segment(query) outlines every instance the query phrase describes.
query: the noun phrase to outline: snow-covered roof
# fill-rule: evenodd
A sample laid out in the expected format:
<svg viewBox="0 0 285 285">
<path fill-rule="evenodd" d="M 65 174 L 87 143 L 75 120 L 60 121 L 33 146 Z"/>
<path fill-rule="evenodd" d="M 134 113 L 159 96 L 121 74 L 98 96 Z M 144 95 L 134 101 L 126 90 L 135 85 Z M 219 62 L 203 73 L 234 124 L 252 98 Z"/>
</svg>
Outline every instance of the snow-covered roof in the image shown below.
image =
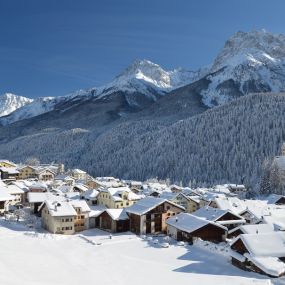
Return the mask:
<svg viewBox="0 0 285 285">
<path fill-rule="evenodd" d="M 45 203 L 48 209 L 51 216 L 56 216 L 60 217 L 69 216 L 76 216 L 77 214 L 74 208 L 70 202 L 66 201 L 46 201 Z"/>
<path fill-rule="evenodd" d="M 246 206 L 243 200 L 238 199 L 240 198 L 234 197 L 216 197 L 214 201 L 216 202 L 218 208 L 224 210 L 229 210 L 234 213 L 239 214 L 246 209 Z"/>
<path fill-rule="evenodd" d="M 80 193 L 78 192 L 68 192 L 63 194 L 65 195 L 64 196 L 69 199 L 73 199 L 73 200 L 75 199 L 76 200 L 80 199 Z"/>
<path fill-rule="evenodd" d="M 37 181 L 35 182 L 34 182 L 28 187 L 33 188 L 47 189 L 48 187 L 46 183 L 42 181 Z"/>
<path fill-rule="evenodd" d="M 92 200 L 96 199 L 99 193 L 100 192 L 95 189 L 90 189 L 86 191 L 83 193 L 83 196 L 85 199 Z"/>
<path fill-rule="evenodd" d="M 278 277 L 284 274 L 285 272 L 285 264 L 279 258 L 275 257 L 262 257 L 252 256 L 248 254 L 245 254 L 245 258 L 246 257 L 259 268 L 265 272 L 267 274 L 271 276 Z"/>
<path fill-rule="evenodd" d="M 274 229 L 271 225 L 267 224 L 250 224 L 248 225 L 243 225 L 233 229 L 228 232 L 230 234 L 238 230 L 242 231 L 242 233 L 247 234 L 256 234 L 269 233 L 274 231 Z"/>
<path fill-rule="evenodd" d="M 162 191 L 159 196 L 160 198 L 170 200 L 170 201 L 174 199 L 178 196 L 178 193 L 174 193 L 170 191 L 169 191 L 165 190 L 167 191 Z"/>
<path fill-rule="evenodd" d="M 26 192 L 17 186 L 12 184 L 10 185 L 8 185 L 7 188 L 8 193 L 13 195 L 14 193 L 14 195 L 17 194 L 23 194 Z"/>
<path fill-rule="evenodd" d="M 159 198 L 150 197 L 146 197 L 138 201 L 134 204 L 126 209 L 126 210 L 128 213 L 132 213 L 138 215 L 142 215 L 153 209 L 162 204 L 165 202 L 167 202 L 179 208 L 181 208 L 181 210 L 185 210 L 183 207 L 173 203 L 165 199 Z"/>
<path fill-rule="evenodd" d="M 95 205 L 97 206 L 91 205 L 93 206 L 89 206 L 91 211 L 90 210 L 89 217 L 97 217 L 103 212 L 107 209 L 104 205 Z"/>
<path fill-rule="evenodd" d="M 31 203 L 43 203 L 45 201 L 50 200 L 48 201 L 64 200 L 64 197 L 58 196 L 55 195 L 49 192 L 29 192 L 27 195 L 28 202 Z"/>
<path fill-rule="evenodd" d="M 0 167 L 0 171 L 2 171 L 12 175 L 19 174 L 19 172 L 16 167 Z"/>
<path fill-rule="evenodd" d="M 70 180 L 74 181 L 74 177 L 73 179 L 71 176 L 63 174 L 60 174 L 56 176 L 55 179 L 55 180 L 59 180 L 66 181 Z"/>
<path fill-rule="evenodd" d="M 82 212 L 90 212 L 90 208 L 86 202 L 85 200 L 73 200 L 69 201 L 71 205 L 75 208 L 80 208 Z"/>
<path fill-rule="evenodd" d="M 194 212 L 193 211 L 193 215 L 211 221 L 216 221 L 223 216 L 228 213 L 230 213 L 238 218 L 236 219 L 238 220 L 243 220 L 243 218 L 228 210 L 223 210 L 215 208 L 209 207 L 203 207 Z"/>
<path fill-rule="evenodd" d="M 285 257 L 285 232 L 269 232 L 271 233 L 255 234 L 241 234 L 233 241 L 231 245 L 232 245 L 240 239 L 241 239 L 247 249 L 252 256 L 265 257 Z"/>
<path fill-rule="evenodd" d="M 285 208 L 283 209 L 272 209 L 269 214 L 265 215 L 262 217 L 262 221 L 272 226 L 277 230 L 285 230 Z"/>
<path fill-rule="evenodd" d="M 274 194 L 269 195 L 266 199 L 268 204 L 276 204 L 274 203 L 278 202 L 279 199 L 284 198 L 285 198 L 285 196 Z"/>
<path fill-rule="evenodd" d="M 86 172 L 80 169 L 74 169 L 71 171 L 75 174 L 86 174 Z"/>
<path fill-rule="evenodd" d="M 105 211 L 110 215 L 113 220 L 128 220 L 129 218 L 125 209 L 106 209 Z"/>
<path fill-rule="evenodd" d="M 2 159 L 0 159 L 0 164 L 3 163 L 9 164 L 15 167 L 16 167 L 16 164 L 8 160 Z"/>
<path fill-rule="evenodd" d="M 13 180 L 12 185 L 15 185 L 20 188 L 25 192 L 28 192 L 29 190 L 29 188 L 25 182 L 26 181 L 22 181 L 16 180 L 18 181 L 14 181 Z"/>
<path fill-rule="evenodd" d="M 167 224 L 185 232 L 190 233 L 205 226 L 206 225 L 210 224 L 223 229 L 226 231 L 228 229 L 223 226 L 211 221 L 206 220 L 190 214 L 188 213 L 181 213 L 174 217 L 170 217 L 166 222 Z"/>
<path fill-rule="evenodd" d="M 88 190 L 88 187 L 86 185 L 79 183 L 76 184 L 72 187 L 76 188 L 80 189 L 79 190 L 84 192 Z"/>
<path fill-rule="evenodd" d="M 6 187 L 4 187 L 0 186 L 0 201 L 11 201 L 15 199 L 15 197 L 9 194 L 9 193 Z"/>
</svg>

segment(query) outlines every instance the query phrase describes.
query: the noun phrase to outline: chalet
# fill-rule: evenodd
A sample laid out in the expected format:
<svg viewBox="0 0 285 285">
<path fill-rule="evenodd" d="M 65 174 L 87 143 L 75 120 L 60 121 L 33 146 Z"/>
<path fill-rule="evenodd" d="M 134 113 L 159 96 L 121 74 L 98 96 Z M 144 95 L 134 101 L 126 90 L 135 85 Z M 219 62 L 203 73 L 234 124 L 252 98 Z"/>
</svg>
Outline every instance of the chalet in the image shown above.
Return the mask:
<svg viewBox="0 0 285 285">
<path fill-rule="evenodd" d="M 272 194 L 268 196 L 267 201 L 268 204 L 281 205 L 285 205 L 285 196 L 282 195 Z"/>
<path fill-rule="evenodd" d="M 87 178 L 87 173 L 84 171 L 80 169 L 73 169 L 70 171 L 70 175 L 76 180 L 80 180 L 85 181 Z"/>
<path fill-rule="evenodd" d="M 240 235 L 241 234 L 257 234 L 270 233 L 274 231 L 274 229 L 271 225 L 267 224 L 254 224 L 250 225 L 244 225 L 234 228 L 228 232 L 228 238 L 234 238 Z"/>
<path fill-rule="evenodd" d="M 101 187 L 100 183 L 95 179 L 91 177 L 88 177 L 85 183 L 88 188 L 91 189 L 96 189 L 96 190 L 100 187 Z"/>
<path fill-rule="evenodd" d="M 43 203 L 42 216 L 42 226 L 48 231 L 55 234 L 74 234 L 75 232 L 74 221 L 77 215 L 77 213 L 70 203 L 66 201 L 47 201 Z"/>
<path fill-rule="evenodd" d="M 96 205 L 94 206 L 90 206 L 89 221 L 89 228 L 95 228 L 95 227 L 99 228 L 100 226 L 100 221 L 99 217 L 107 208 L 105 206 L 101 205 Z"/>
<path fill-rule="evenodd" d="M 227 186 L 230 192 L 236 195 L 240 198 L 245 198 L 247 193 L 247 190 L 245 186 L 244 185 L 232 184 L 227 184 Z"/>
<path fill-rule="evenodd" d="M 24 197 L 25 191 L 19 187 L 15 185 L 11 184 L 12 185 L 8 185 L 7 188 L 8 193 L 14 197 L 15 198 L 11 203 L 11 205 L 14 205 L 25 202 L 24 201 Z"/>
<path fill-rule="evenodd" d="M 0 214 L 2 215 L 7 211 L 8 211 L 9 206 L 11 203 L 15 198 L 14 196 L 10 195 L 5 187 L 0 186 Z"/>
<path fill-rule="evenodd" d="M 183 188 L 177 185 L 170 185 L 170 190 L 174 193 L 181 193 L 183 189 Z"/>
<path fill-rule="evenodd" d="M 281 232 L 270 232 L 272 233 L 254 234 L 242 234 L 237 237 L 231 244 L 231 252 L 230 252 L 232 264 L 240 268 L 248 271 L 249 270 L 270 276 L 271 277 L 279 277 L 285 274 L 285 266 L 284 262 L 285 258 L 285 233 Z"/>
<path fill-rule="evenodd" d="M 190 213 L 194 212 L 198 210 L 200 206 L 200 197 L 198 196 L 186 196 L 185 194 L 181 193 L 179 193 L 173 201 L 175 203 L 184 207 L 186 212 L 189 213 Z"/>
<path fill-rule="evenodd" d="M 19 179 L 26 179 L 33 178 L 37 178 L 36 172 L 36 168 L 32 166 L 23 166 L 18 168 L 19 172 Z"/>
<path fill-rule="evenodd" d="M 129 217 L 126 212 L 125 209 L 107 209 L 101 213 L 98 217 L 99 219 L 99 223 L 98 227 L 103 230 L 109 231 L 113 233 L 118 232 L 122 232 L 129 231 L 130 228 L 129 223 Z"/>
<path fill-rule="evenodd" d="M 142 198 L 138 195 L 134 193 L 133 193 L 129 187 L 118 187 L 114 188 L 101 188 L 97 197 L 97 204 L 106 206 L 108 208 L 116 208 L 116 209 L 128 207 L 132 205 Z"/>
<path fill-rule="evenodd" d="M 4 166 L 0 167 L 0 178 L 3 180 L 14 180 L 18 179 L 19 175 L 19 171 L 15 168 L 11 167 L 2 167 Z"/>
<path fill-rule="evenodd" d="M 36 176 L 39 180 L 46 181 L 50 181 L 54 180 L 55 175 L 56 174 L 47 168 L 42 168 L 44 169 L 37 169 L 36 172 Z"/>
<path fill-rule="evenodd" d="M 0 160 L 0 167 L 12 168 L 16 168 L 18 166 L 12 162 L 8 160 Z"/>
<path fill-rule="evenodd" d="M 236 227 L 246 223 L 246 221 L 241 217 L 232 212 L 227 210 L 223 210 L 215 208 L 209 207 L 204 207 L 206 208 L 201 208 L 192 214 L 198 217 L 203 218 L 209 221 L 217 222 L 221 225 L 226 226 L 229 230 Z"/>
<path fill-rule="evenodd" d="M 184 241 L 188 242 L 192 244 L 195 239 L 200 238 L 203 240 L 214 242 L 220 242 L 226 239 L 227 228 L 217 223 L 203 219 L 188 213 L 181 213 L 174 217 L 170 217 L 166 222 L 167 226 L 167 234 L 173 238 L 179 241 Z"/>
<path fill-rule="evenodd" d="M 40 207 L 42 214 L 42 226 L 47 230 L 52 233 L 63 234 L 72 234 L 89 228 L 89 215 L 90 209 L 85 201 L 81 200 L 67 201 L 53 201 L 45 201 Z"/>
<path fill-rule="evenodd" d="M 130 230 L 137 234 L 147 234 L 166 233 L 167 229 L 166 221 L 169 217 L 177 215 L 185 210 L 182 206 L 177 205 L 165 199 L 151 197 L 147 197 L 140 200 L 135 204 L 128 208 L 126 210 L 130 218 Z"/>
<path fill-rule="evenodd" d="M 54 180 L 55 174 L 55 172 L 50 169 L 54 169 L 54 167 L 50 167 L 46 166 L 47 167 L 41 166 L 30 166 L 26 165 L 28 166 L 23 166 L 18 169 L 19 171 L 19 179 L 30 179 L 32 178 L 45 181 L 49 181 Z"/>
</svg>

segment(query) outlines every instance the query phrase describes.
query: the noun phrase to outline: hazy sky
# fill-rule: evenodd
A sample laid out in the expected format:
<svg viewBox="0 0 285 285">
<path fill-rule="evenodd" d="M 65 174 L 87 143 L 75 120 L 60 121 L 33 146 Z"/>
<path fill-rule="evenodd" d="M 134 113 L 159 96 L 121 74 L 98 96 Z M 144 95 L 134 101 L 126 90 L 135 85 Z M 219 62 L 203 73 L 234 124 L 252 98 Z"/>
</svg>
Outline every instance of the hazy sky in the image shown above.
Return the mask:
<svg viewBox="0 0 285 285">
<path fill-rule="evenodd" d="M 28 97 L 64 95 L 78 89 L 99 86 L 109 81 L 136 58 L 145 58 L 157 63 L 166 69 L 182 66 L 188 69 L 195 69 L 211 63 L 216 54 L 222 47 L 226 39 L 238 30 L 248 31 L 263 28 L 274 33 L 285 33 L 285 20 L 284 16 L 285 0 L 234 0 L 103 0 L 0 0 L 0 93 L 11 92 Z"/>
</svg>

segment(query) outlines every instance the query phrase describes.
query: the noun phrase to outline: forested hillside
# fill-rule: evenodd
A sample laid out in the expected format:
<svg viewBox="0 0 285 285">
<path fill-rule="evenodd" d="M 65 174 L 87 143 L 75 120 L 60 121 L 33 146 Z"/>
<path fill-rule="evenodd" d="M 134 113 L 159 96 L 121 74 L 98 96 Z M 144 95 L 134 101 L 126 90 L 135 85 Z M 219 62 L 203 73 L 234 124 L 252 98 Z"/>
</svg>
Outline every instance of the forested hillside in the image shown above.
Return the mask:
<svg viewBox="0 0 285 285">
<path fill-rule="evenodd" d="M 209 184 L 226 182 L 239 183 L 249 183 L 253 186 L 259 182 L 263 162 L 265 158 L 277 155 L 281 145 L 285 138 L 285 94 L 266 94 L 248 95 L 228 104 L 208 110 L 203 113 L 167 126 L 153 120 L 144 119 L 123 123 L 112 128 L 98 136 L 90 129 L 72 129 L 64 131 L 53 129 L 49 129 L 15 139 L 8 144 L 2 144 L 0 150 L 0 156 L 18 161 L 37 154 L 42 161 L 64 161 L 68 167 L 79 167 L 86 170 L 95 175 L 108 175 L 143 180 L 150 177 L 169 178 L 174 182 L 182 181 L 185 185 L 194 180 L 200 184 Z"/>
</svg>

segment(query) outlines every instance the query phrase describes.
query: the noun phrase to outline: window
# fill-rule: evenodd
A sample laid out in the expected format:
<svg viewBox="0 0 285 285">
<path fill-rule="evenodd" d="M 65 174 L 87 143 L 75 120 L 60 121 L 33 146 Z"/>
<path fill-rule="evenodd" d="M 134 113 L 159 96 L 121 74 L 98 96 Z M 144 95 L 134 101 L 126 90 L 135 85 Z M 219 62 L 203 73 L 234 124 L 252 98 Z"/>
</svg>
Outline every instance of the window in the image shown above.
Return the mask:
<svg viewBox="0 0 285 285">
<path fill-rule="evenodd" d="M 122 208 L 123 207 L 123 203 L 121 203 Z"/>
<path fill-rule="evenodd" d="M 82 214 L 81 219 L 84 219 L 84 215 L 83 216 Z"/>
</svg>

